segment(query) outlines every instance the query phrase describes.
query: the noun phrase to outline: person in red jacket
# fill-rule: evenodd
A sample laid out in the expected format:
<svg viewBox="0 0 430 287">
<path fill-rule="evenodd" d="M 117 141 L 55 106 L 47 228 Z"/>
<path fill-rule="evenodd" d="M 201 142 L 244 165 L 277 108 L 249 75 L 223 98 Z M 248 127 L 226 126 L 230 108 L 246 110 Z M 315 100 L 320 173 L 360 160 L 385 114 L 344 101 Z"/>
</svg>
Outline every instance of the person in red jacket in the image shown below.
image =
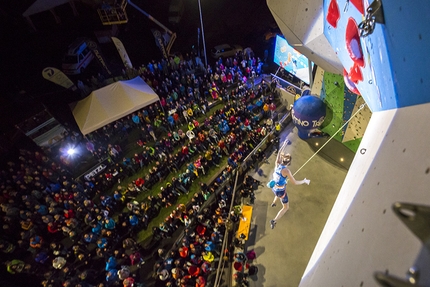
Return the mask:
<svg viewBox="0 0 430 287">
<path fill-rule="evenodd" d="M 48 232 L 52 234 L 54 234 L 58 232 L 59 231 L 58 226 L 59 225 L 55 222 L 49 222 L 47 226 Z"/>
<path fill-rule="evenodd" d="M 197 120 L 193 119 L 192 121 L 195 128 L 198 127 L 199 127 L 200 124 L 199 123 Z"/>
<path fill-rule="evenodd" d="M 140 188 L 144 185 L 145 181 L 141 178 L 137 178 L 135 181 L 136 186 Z"/>
<path fill-rule="evenodd" d="M 72 200 L 73 198 L 73 194 L 66 191 L 63 191 L 62 196 L 62 197 L 64 201 L 67 200 Z"/>
<path fill-rule="evenodd" d="M 199 276 L 196 280 L 196 285 L 194 286 L 199 287 L 205 287 L 206 285 L 206 281 L 203 276 Z"/>
<path fill-rule="evenodd" d="M 184 145 L 181 150 L 182 155 L 188 159 L 189 157 L 189 150 L 187 145 Z"/>
<path fill-rule="evenodd" d="M 231 125 L 235 125 L 236 123 L 236 117 L 233 115 L 231 115 L 229 119 L 230 126 Z"/>
<path fill-rule="evenodd" d="M 182 125 L 182 121 L 181 121 L 178 113 L 176 111 L 173 115 L 174 120 L 175 124 L 176 125 L 180 125 L 178 124 Z"/>
<path fill-rule="evenodd" d="M 73 210 L 71 209 L 66 210 L 65 208 L 64 212 L 64 216 L 66 219 L 73 218 L 74 218 L 75 214 Z"/>
<path fill-rule="evenodd" d="M 224 139 L 221 138 L 218 143 L 218 147 L 226 153 L 226 155 L 229 155 L 227 148 L 226 148 Z"/>
</svg>

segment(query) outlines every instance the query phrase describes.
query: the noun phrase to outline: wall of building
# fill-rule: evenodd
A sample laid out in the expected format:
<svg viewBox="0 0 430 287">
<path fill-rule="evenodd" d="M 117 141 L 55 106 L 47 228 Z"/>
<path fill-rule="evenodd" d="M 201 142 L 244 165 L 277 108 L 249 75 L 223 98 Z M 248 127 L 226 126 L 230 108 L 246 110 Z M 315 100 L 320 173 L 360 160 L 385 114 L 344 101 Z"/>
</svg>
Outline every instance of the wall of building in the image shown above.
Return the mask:
<svg viewBox="0 0 430 287">
<path fill-rule="evenodd" d="M 342 66 L 336 55 L 335 51 L 331 47 L 328 42 L 323 33 L 323 13 L 321 1 L 267 0 L 267 4 L 278 26 L 282 32 L 285 38 L 293 47 L 312 61 L 320 66 L 325 70 L 335 73 L 342 73 Z"/>
<path fill-rule="evenodd" d="M 325 72 L 323 78 L 321 90 L 319 94 L 326 104 L 328 109 L 328 114 L 321 130 L 331 136 L 336 134 L 335 139 L 341 142 L 356 153 L 371 116 L 371 110 L 366 106 L 360 110 L 360 106 L 365 103 L 363 98 L 349 91 L 349 90 L 344 83 L 343 76 L 336 74 Z M 351 120 L 342 129 L 342 127 L 351 117 Z"/>
<path fill-rule="evenodd" d="M 428 187 L 430 183 L 430 153 L 427 123 L 430 119 L 430 97 L 428 93 L 430 82 L 426 80 L 430 61 L 427 51 L 430 43 L 430 21 L 424 16 L 430 14 L 430 1 L 418 0 L 411 4 L 400 0 L 382 1 L 382 23 L 376 23 L 370 36 L 358 38 L 364 63 L 354 68 L 354 62 L 347 50 L 346 35 L 348 22 L 352 19 L 357 25 L 364 20 L 369 4 L 378 1 L 318 0 L 303 1 L 299 6 L 295 0 L 266 0 L 283 34 L 290 43 L 304 46 L 296 49 L 327 71 L 341 75 L 344 69 L 350 72 L 354 69 L 363 76 L 355 82 L 365 102 L 373 113 L 338 197 L 300 283 L 300 287 L 315 286 L 378 286 L 373 273 L 379 270 L 398 284 L 386 284 L 382 286 L 412 286 L 405 276 L 411 266 L 420 271 L 420 277 L 416 280 L 417 286 L 429 286 L 430 282 L 430 250 L 408 228 L 393 211 L 393 203 L 406 202 L 428 206 L 430 202 Z M 342 65 L 337 71 L 326 69 L 327 61 L 321 50 L 302 41 L 306 33 L 311 34 L 319 18 L 324 22 L 324 33 L 332 48 L 327 50 L 327 55 L 334 55 Z M 340 124 L 343 89 L 333 87 L 336 76 L 328 76 L 324 81 L 324 88 L 330 103 L 334 108 L 335 124 Z M 325 25 L 325 15 L 321 17 L 314 13 L 320 9 L 327 11 L 330 4 L 338 5 L 340 18 L 337 27 Z M 418 211 L 425 207 L 419 207 L 401 218 L 408 222 L 421 223 L 421 228 L 416 229 L 422 234 L 428 234 L 429 211 L 424 217 L 418 218 Z M 344 132 L 343 138 L 349 142 L 362 133 L 359 127 L 368 114 L 361 114 Z M 353 97 L 345 96 L 348 108 L 342 114 L 353 113 L 362 102 L 359 97 L 352 106 Z M 299 29 L 296 25 L 299 21 L 303 24 Z M 360 4 L 364 6 L 361 11 L 357 8 Z M 428 235 L 425 239 L 428 247 Z M 295 13 L 291 18 L 288 13 Z"/>
<path fill-rule="evenodd" d="M 408 229 L 394 213 L 392 207 L 395 202 L 405 202 L 417 204 L 430 205 L 428 187 L 430 183 L 430 150 L 428 146 L 427 123 L 430 119 L 430 103 L 422 105 L 373 113 L 372 117 L 341 189 L 302 279 L 300 287 L 315 286 L 378 286 L 373 277 L 374 271 L 381 271 L 402 278 L 406 278 L 406 271 L 414 265 L 420 272 L 420 282 L 428 282 L 420 286 L 428 286 L 430 273 L 428 271 L 430 253 L 418 239 Z"/>
</svg>

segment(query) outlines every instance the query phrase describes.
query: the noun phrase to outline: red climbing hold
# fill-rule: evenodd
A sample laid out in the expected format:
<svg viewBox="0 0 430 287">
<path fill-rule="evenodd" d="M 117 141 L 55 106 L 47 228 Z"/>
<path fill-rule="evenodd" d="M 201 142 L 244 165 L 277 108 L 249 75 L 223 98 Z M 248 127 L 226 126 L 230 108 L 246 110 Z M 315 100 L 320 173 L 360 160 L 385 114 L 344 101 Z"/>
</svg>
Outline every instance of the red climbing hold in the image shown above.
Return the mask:
<svg viewBox="0 0 430 287">
<path fill-rule="evenodd" d="M 364 7 L 363 0 L 350 0 L 350 1 L 357 9 L 363 16 L 364 14 Z"/>
<path fill-rule="evenodd" d="M 350 17 L 347 24 L 346 31 L 345 39 L 346 45 L 347 50 L 350 57 L 354 62 L 355 63 L 362 67 L 364 66 L 364 60 L 362 48 L 360 40 L 359 32 L 358 27 L 356 21 L 352 18 Z"/>
<path fill-rule="evenodd" d="M 337 28 L 337 23 L 340 18 L 340 12 L 339 7 L 336 0 L 331 0 L 331 1 L 328 8 L 328 12 L 326 18 L 327 22 L 332 26 L 335 28 Z"/>
</svg>

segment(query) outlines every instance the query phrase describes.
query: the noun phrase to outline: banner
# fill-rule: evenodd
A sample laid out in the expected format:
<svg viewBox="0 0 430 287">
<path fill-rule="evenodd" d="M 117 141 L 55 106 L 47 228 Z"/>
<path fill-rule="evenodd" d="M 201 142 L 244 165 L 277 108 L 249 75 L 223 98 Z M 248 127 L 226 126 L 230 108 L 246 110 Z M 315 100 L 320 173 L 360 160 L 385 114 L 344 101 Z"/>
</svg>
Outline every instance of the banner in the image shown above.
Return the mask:
<svg viewBox="0 0 430 287">
<path fill-rule="evenodd" d="M 42 76 L 46 79 L 67 89 L 71 89 L 72 91 L 76 91 L 77 89 L 76 85 L 61 71 L 58 69 L 51 67 L 46 67 L 42 72 Z"/>
<path fill-rule="evenodd" d="M 99 47 L 96 42 L 92 41 L 88 41 L 88 45 L 94 54 L 94 55 L 98 60 L 102 67 L 104 68 L 108 75 L 112 75 L 111 71 L 110 71 L 104 58 L 100 51 Z"/>
<path fill-rule="evenodd" d="M 167 59 L 168 59 L 168 55 L 166 50 L 164 38 L 159 30 L 151 29 L 152 32 L 154 36 L 156 41 L 156 45 L 158 46 L 162 53 L 164 58 Z"/>
<path fill-rule="evenodd" d="M 129 57 L 122 42 L 117 38 L 115 37 L 111 37 L 112 40 L 115 45 L 120 56 L 122 60 L 125 67 L 130 69 L 133 68 Z"/>
</svg>

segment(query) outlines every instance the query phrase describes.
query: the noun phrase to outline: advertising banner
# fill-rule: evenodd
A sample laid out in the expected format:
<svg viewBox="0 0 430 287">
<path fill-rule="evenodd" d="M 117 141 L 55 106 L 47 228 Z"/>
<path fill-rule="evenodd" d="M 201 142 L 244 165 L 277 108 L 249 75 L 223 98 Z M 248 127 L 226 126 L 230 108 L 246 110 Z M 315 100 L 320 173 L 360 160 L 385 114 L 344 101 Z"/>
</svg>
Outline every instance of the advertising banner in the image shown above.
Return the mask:
<svg viewBox="0 0 430 287">
<path fill-rule="evenodd" d="M 166 50 L 164 38 L 159 30 L 151 29 L 152 32 L 154 36 L 156 41 L 156 45 L 158 46 L 162 53 L 164 58 L 167 59 L 168 59 L 168 54 Z"/>
<path fill-rule="evenodd" d="M 108 75 L 112 75 L 111 71 L 110 71 L 106 61 L 103 56 L 96 42 L 92 41 L 88 41 L 88 45 L 89 47 L 92 51 L 94 55 L 97 59 L 103 68 L 104 68 Z"/>
<path fill-rule="evenodd" d="M 76 91 L 77 89 L 76 85 L 61 71 L 58 69 L 51 67 L 46 67 L 42 72 L 42 76 L 46 79 L 50 81 L 67 89 L 71 89 L 72 91 Z"/>
<path fill-rule="evenodd" d="M 123 63 L 126 68 L 132 68 L 132 64 L 130 59 L 123 44 L 119 39 L 115 37 L 111 37 L 112 40 L 115 45 L 118 52 L 121 58 Z"/>
</svg>

